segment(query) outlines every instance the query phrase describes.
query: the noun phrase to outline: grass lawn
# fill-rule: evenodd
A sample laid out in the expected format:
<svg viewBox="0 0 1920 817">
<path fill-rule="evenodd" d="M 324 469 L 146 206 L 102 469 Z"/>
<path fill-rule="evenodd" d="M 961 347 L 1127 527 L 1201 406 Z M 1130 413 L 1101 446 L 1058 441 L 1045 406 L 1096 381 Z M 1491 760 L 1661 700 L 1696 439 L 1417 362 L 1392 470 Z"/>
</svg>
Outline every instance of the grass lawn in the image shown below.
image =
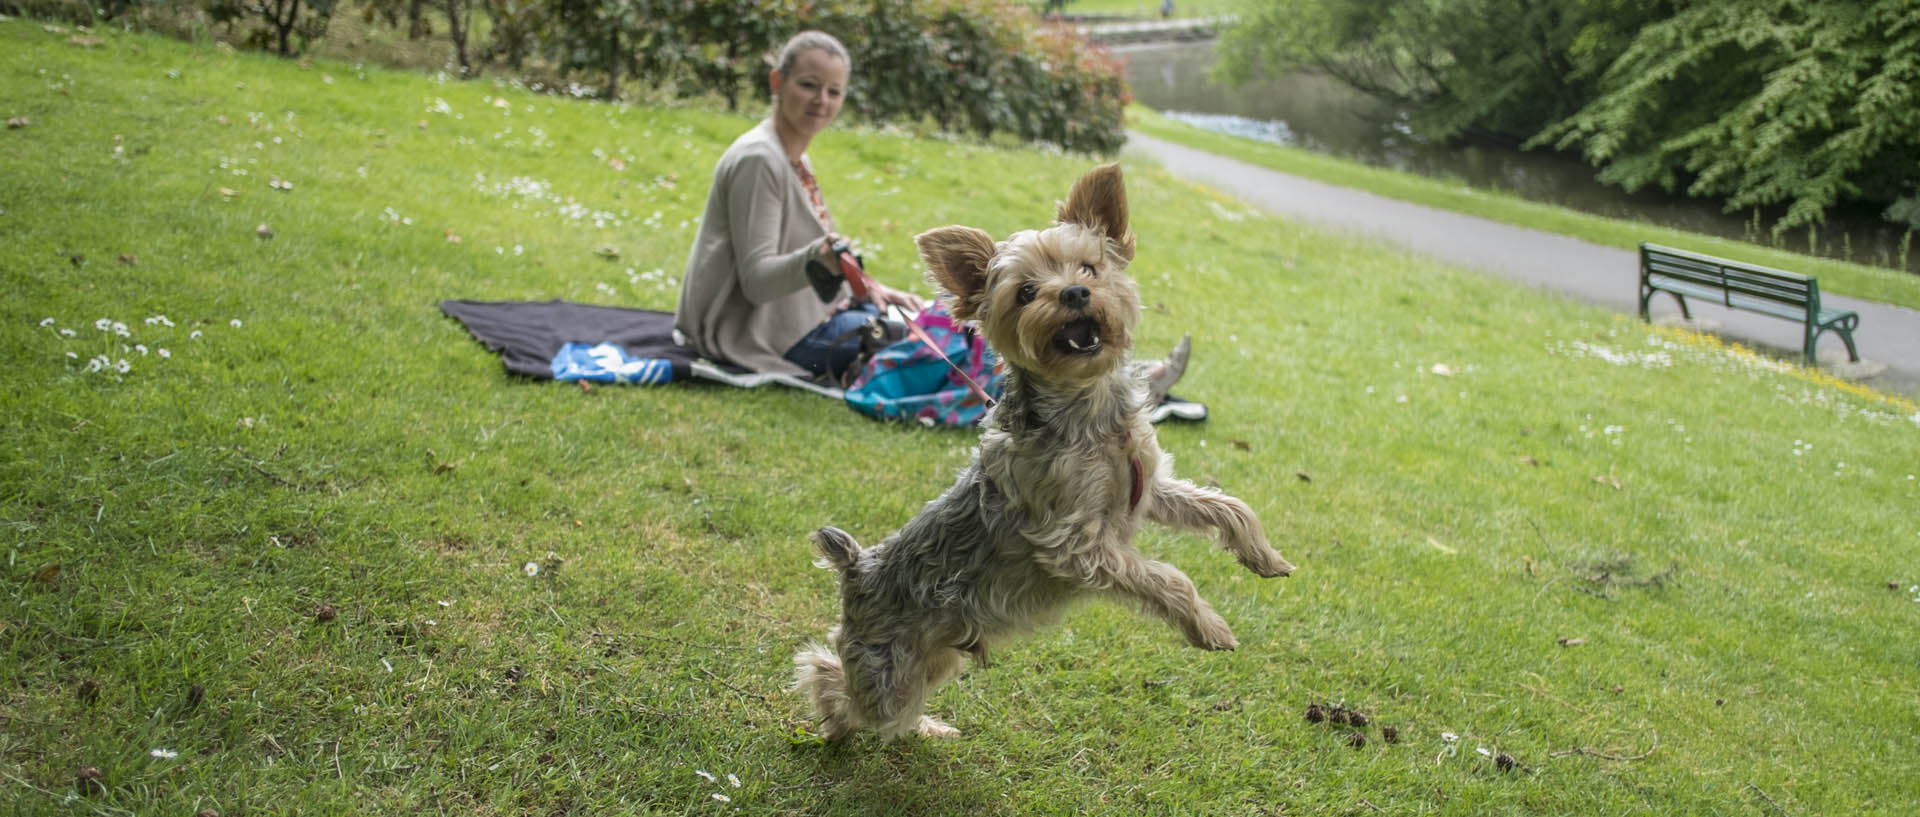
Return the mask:
<svg viewBox="0 0 1920 817">
<path fill-rule="evenodd" d="M 1279 171 L 1437 208 L 1574 237 L 1598 244 L 1633 250 L 1643 240 L 1819 277 L 1821 290 L 1920 310 L 1920 275 L 1803 254 L 1751 243 L 1686 232 L 1637 221 L 1606 218 L 1528 200 L 1514 195 L 1362 164 L 1353 161 L 1218 133 L 1159 115 L 1150 109 L 1136 105 L 1127 108 L 1128 126 L 1144 133 Z M 1804 246 L 1806 231 L 1797 229 L 1788 238 Z"/>
<path fill-rule="evenodd" d="M 1908 814 L 1920 797 L 1920 481 L 1920 407 L 1722 346 L 1272 218 L 1147 166 L 1129 166 L 1147 354 L 1193 331 L 1196 358 L 1178 392 L 1211 405 L 1212 421 L 1161 429 L 1185 476 L 1217 483 L 1251 503 L 1298 574 L 1262 582 L 1201 537 L 1154 530 L 1139 545 L 1183 567 L 1238 632 L 1238 651 L 1209 655 L 1117 604 L 1094 602 L 939 693 L 933 707 L 967 733 L 961 741 L 821 746 L 788 683 L 791 654 L 837 614 L 833 577 L 812 567 L 805 532 L 832 523 L 875 542 L 951 482 L 973 435 L 881 424 L 803 392 L 695 386 L 592 389 L 516 380 L 435 305 L 442 298 L 574 300 L 669 309 L 715 157 L 750 119 L 693 110 L 618 107 L 330 62 L 296 63 L 156 38 L 0 21 L 0 115 L 29 123 L 0 132 L 0 363 L 0 547 L 0 800 L 21 814 L 1085 814 Z M 920 288 L 910 236 L 955 221 L 1001 234 L 1040 223 L 1091 159 L 847 127 L 822 136 L 813 152 L 830 202 L 884 281 Z M 1363 709 L 1366 741 L 1301 716 L 1313 702 Z"/>
</svg>

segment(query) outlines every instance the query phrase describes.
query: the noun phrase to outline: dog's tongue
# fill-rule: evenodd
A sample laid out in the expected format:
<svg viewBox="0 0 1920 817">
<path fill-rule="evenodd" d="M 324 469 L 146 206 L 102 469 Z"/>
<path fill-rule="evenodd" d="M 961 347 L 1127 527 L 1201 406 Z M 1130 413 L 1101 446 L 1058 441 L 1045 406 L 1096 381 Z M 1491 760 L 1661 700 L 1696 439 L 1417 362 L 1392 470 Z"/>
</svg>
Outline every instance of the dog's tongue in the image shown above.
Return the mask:
<svg viewBox="0 0 1920 817">
<path fill-rule="evenodd" d="M 1097 323 L 1089 318 L 1082 318 L 1069 323 L 1058 332 L 1055 339 L 1057 346 L 1068 352 L 1087 353 L 1097 350 L 1100 344 Z"/>
</svg>

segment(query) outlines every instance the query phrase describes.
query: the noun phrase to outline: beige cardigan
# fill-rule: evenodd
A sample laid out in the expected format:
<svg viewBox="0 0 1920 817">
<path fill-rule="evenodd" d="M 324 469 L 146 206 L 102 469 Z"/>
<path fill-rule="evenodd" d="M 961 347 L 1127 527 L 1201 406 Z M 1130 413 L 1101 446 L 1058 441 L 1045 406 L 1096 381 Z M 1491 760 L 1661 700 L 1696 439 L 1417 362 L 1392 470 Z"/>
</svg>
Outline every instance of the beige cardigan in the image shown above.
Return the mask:
<svg viewBox="0 0 1920 817">
<path fill-rule="evenodd" d="M 832 302 L 823 302 L 810 285 L 804 267 L 826 234 L 768 118 L 735 140 L 718 162 L 700 225 L 686 266 L 674 323 L 685 344 L 701 356 L 758 371 L 806 375 L 806 371 L 783 358 L 784 351 L 831 316 Z"/>
</svg>

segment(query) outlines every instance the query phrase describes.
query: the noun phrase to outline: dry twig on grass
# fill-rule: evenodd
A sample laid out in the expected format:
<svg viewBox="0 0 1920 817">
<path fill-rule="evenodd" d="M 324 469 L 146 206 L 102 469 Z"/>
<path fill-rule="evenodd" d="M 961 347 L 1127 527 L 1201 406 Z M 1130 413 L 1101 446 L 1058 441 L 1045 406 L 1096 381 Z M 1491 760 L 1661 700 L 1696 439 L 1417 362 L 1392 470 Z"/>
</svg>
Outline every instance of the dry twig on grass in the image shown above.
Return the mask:
<svg viewBox="0 0 1920 817">
<path fill-rule="evenodd" d="M 1568 755 L 1578 755 L 1594 757 L 1615 761 L 1635 761 L 1643 759 L 1653 754 L 1659 747 L 1658 732 L 1654 733 L 1651 747 L 1641 754 L 1629 756 L 1619 756 L 1582 747 L 1578 747 L 1551 753 L 1549 757 L 1556 757 Z"/>
</svg>

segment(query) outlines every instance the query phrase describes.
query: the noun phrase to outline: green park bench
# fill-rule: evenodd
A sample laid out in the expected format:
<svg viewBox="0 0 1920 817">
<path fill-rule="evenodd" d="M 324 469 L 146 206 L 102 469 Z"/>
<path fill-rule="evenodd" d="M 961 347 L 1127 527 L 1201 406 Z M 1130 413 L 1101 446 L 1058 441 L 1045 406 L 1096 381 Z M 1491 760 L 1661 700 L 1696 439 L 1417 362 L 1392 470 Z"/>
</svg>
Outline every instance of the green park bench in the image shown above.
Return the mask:
<svg viewBox="0 0 1920 817">
<path fill-rule="evenodd" d="M 1640 246 L 1639 312 L 1642 319 L 1649 319 L 1649 301 L 1658 291 L 1672 294 L 1679 304 L 1683 317 L 1691 321 L 1686 296 L 1710 299 L 1727 307 L 1802 322 L 1804 361 L 1811 366 L 1815 361 L 1815 344 L 1820 335 L 1830 330 L 1838 333 L 1846 345 L 1851 361 L 1860 361 L 1851 332 L 1860 324 L 1857 312 L 1823 308 L 1816 278 L 1737 262 L 1641 242 Z"/>
</svg>

